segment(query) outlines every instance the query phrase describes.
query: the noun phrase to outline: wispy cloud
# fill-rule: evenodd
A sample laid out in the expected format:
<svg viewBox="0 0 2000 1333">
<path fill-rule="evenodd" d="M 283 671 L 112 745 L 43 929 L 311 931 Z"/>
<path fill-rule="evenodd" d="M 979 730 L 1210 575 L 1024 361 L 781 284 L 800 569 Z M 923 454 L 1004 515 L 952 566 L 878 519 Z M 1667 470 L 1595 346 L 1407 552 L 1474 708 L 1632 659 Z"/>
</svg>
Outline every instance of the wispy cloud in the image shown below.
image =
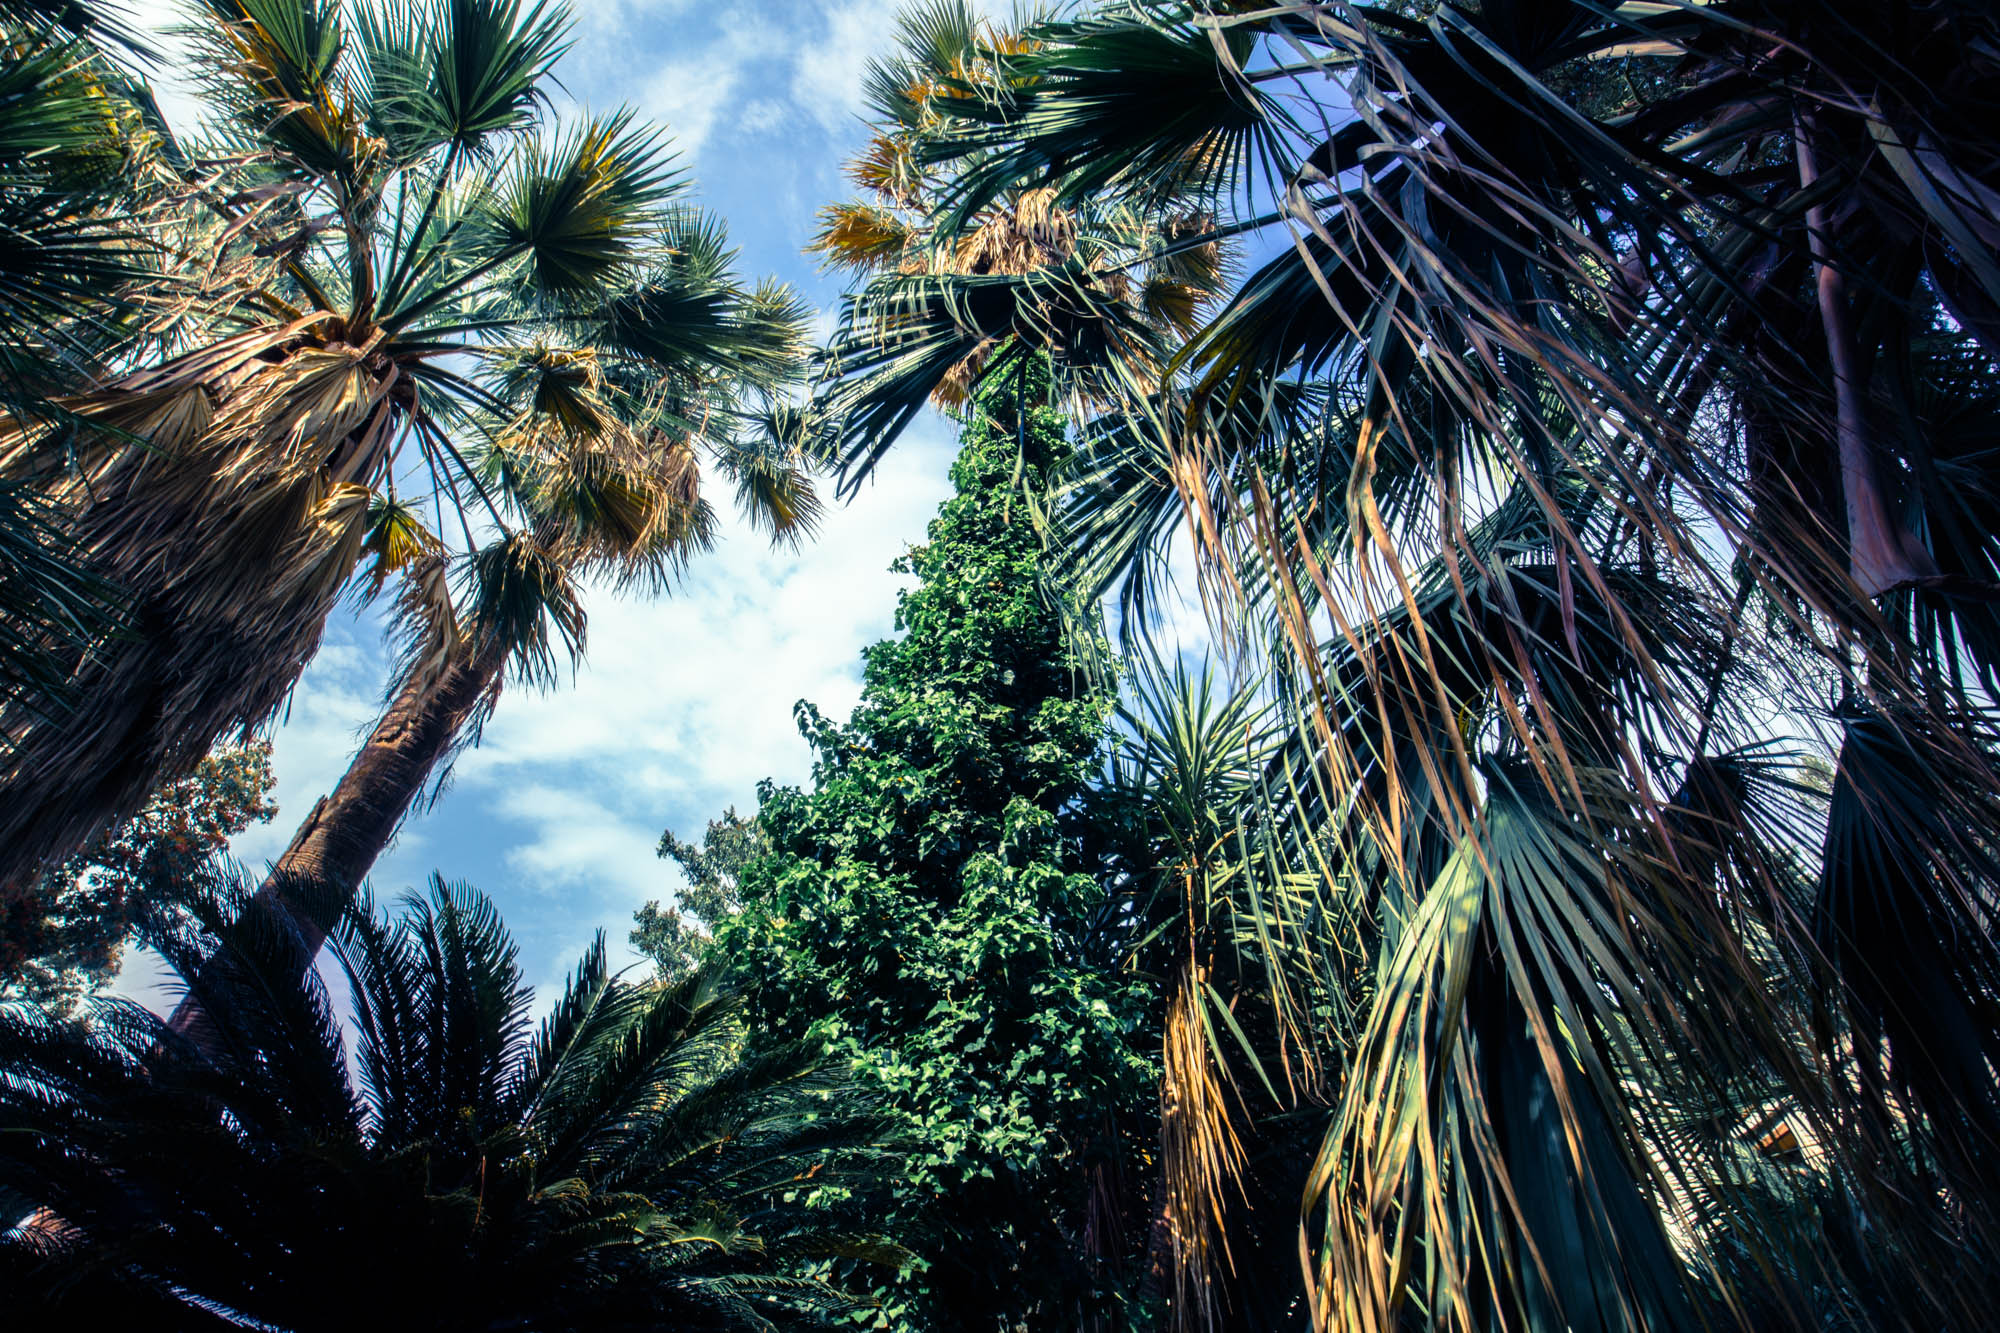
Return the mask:
<svg viewBox="0 0 2000 1333">
<path fill-rule="evenodd" d="M 842 0 L 824 7 L 825 27 L 822 37 L 799 48 L 794 62 L 793 99 L 832 132 L 847 128 L 864 112 L 863 83 L 869 62 L 889 52 L 898 29 L 898 18 L 911 7 L 908 0 Z M 1004 0 L 974 0 L 973 11 L 997 23 L 1008 20 L 1013 7 Z"/>
<path fill-rule="evenodd" d="M 659 834 L 649 823 L 621 818 L 584 788 L 554 786 L 542 781 L 501 787 L 492 796 L 492 809 L 533 832 L 532 837 L 507 849 L 505 860 L 545 887 L 585 881 L 618 902 L 659 894 L 661 877 L 654 855 Z"/>
<path fill-rule="evenodd" d="M 897 0 L 850 0 L 826 7 L 826 30 L 822 39 L 798 50 L 795 60 L 792 93 L 794 100 L 829 129 L 838 129 L 855 119 L 863 110 L 863 81 L 868 61 L 883 53 L 902 7 Z"/>
<path fill-rule="evenodd" d="M 646 79 L 633 100 L 641 113 L 666 127 L 676 148 L 689 160 L 700 156 L 725 113 L 730 113 L 729 128 L 741 133 L 745 128 L 743 85 L 760 58 L 767 58 L 769 52 L 754 22 L 739 11 L 690 54 L 671 53 Z"/>
<path fill-rule="evenodd" d="M 607 913 L 621 927 L 646 899 L 670 897 L 678 878 L 653 852 L 663 827 L 697 838 L 705 820 L 729 805 L 751 809 L 759 780 L 804 781 L 811 757 L 793 721 L 793 703 L 804 698 L 838 717 L 858 699 L 860 646 L 892 632 L 896 590 L 906 582 L 886 567 L 916 539 L 946 490 L 950 443 L 942 422 L 933 422 L 890 459 L 853 505 L 833 512 L 820 538 L 797 553 L 777 550 L 733 520 L 721 547 L 691 571 L 685 585 L 664 601 L 639 601 L 596 590 L 589 600 L 589 658 L 572 683 L 548 694 L 506 696 L 477 749 L 460 759 L 450 800 L 456 824 L 472 806 L 494 814 L 485 836 L 500 840 L 513 889 Z"/>
</svg>

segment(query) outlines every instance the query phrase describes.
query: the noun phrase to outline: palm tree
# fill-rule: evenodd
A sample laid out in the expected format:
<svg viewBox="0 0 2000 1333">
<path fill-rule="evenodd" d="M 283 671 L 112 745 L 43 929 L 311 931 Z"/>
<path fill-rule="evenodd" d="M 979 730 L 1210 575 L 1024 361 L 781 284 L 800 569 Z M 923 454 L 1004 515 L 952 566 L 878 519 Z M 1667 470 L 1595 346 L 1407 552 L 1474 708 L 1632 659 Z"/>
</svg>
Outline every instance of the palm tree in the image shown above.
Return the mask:
<svg viewBox="0 0 2000 1333">
<path fill-rule="evenodd" d="M 1165 1329 L 1296 1329 L 1304 1290 L 1292 1253 L 1292 1204 L 1302 1190 L 1324 1089 L 1323 1050 L 1352 1029 L 1343 1007 L 1366 959 L 1351 954 L 1347 990 L 1328 993 L 1321 970 L 1305 962 L 1327 936 L 1297 929 L 1307 917 L 1347 910 L 1310 874 L 1284 873 L 1247 825 L 1257 805 L 1265 771 L 1283 744 L 1282 715 L 1254 678 L 1227 688 L 1205 667 L 1163 663 L 1144 649 L 1132 654 L 1106 769 L 1085 804 L 1102 873 L 1115 888 L 1103 921 L 1117 945 L 1102 951 L 1159 982 L 1162 1087 L 1150 1218 L 1140 1286 L 1142 1304 L 1163 1301 Z M 1280 917 L 1267 906 L 1278 896 L 1293 900 Z M 1290 992 L 1294 1000 L 1275 1012 L 1270 997 Z M 1314 1014 L 1308 1025 L 1284 1020 Z"/>
<path fill-rule="evenodd" d="M 318 975 L 295 966 L 301 941 L 270 918 L 227 919 L 241 892 L 199 900 L 184 930 L 161 943 L 180 978 L 199 993 L 218 1040 L 195 1048 L 132 1004 L 100 1000 L 88 1022 L 60 1022 L 20 1005 L 0 1012 L 0 1200 L 21 1223 L 0 1236 L 0 1262 L 18 1313 L 91 1326 L 331 1330 L 384 1321 L 436 1329 L 692 1327 L 757 1330 L 813 1325 L 858 1304 L 807 1269 L 834 1259 L 896 1261 L 897 1251 L 856 1226 L 844 1197 L 866 1186 L 884 1162 L 870 1120 L 834 1075 L 813 1069 L 793 1047 L 746 1057 L 743 1009 L 698 975 L 674 986 L 627 983 L 609 972 L 602 936 L 583 957 L 557 1004 L 533 1033 L 513 943 L 483 896 L 438 880 L 389 920 L 365 900 L 343 914 L 334 947 L 351 999 L 353 1050 Z"/>
<path fill-rule="evenodd" d="M 939 228 L 1024 188 L 1049 191 L 1054 205 L 1144 203 L 1218 172 L 1217 226 L 1188 244 L 1238 237 L 1262 262 L 1180 349 L 1114 368 L 1115 339 L 1051 341 L 1095 382 L 1134 389 L 1101 420 L 1063 524 L 1088 587 L 1128 587 L 1158 571 L 1157 545 L 1185 513 L 1207 572 L 1269 660 L 1292 733 L 1250 820 L 1283 866 L 1314 867 L 1346 912 L 1302 919 L 1340 959 L 1357 943 L 1375 958 L 1306 1203 L 1312 1315 L 1321 1328 L 1673 1328 L 1771 1307 L 1802 1325 L 1811 1306 L 1741 1285 L 1813 1269 L 1852 1291 L 1893 1270 L 1912 1326 L 1974 1321 L 1993 1298 L 1997 941 L 1994 577 L 2000 204 L 1992 193 L 1995 21 L 1987 6 L 1598 5 L 1545 0 L 1476 6 L 1126 3 L 1033 30 L 977 98 L 948 99 L 922 158 L 947 173 Z M 1721 1164 L 1671 1127 L 1705 1082 L 1768 1076 L 1826 1152 L 1828 1177 L 1861 1208 L 1871 1251 L 1792 1252 L 1777 1228 L 1724 1255 L 1685 1211 L 1732 1185 Z M 855 474 L 879 454 L 930 366 L 852 363 L 823 396 L 825 424 Z M 1034 300 L 1025 284 L 943 283 L 933 306 L 903 305 L 907 346 L 961 336 L 957 308 L 1011 321 Z"/>
<path fill-rule="evenodd" d="M 135 90 L 102 49 L 130 40 L 89 5 L 0 4 L 0 229 L 9 239 L 0 258 L 0 418 L 22 425 L 61 415 L 50 401 L 87 377 L 112 329 L 131 313 L 118 294 L 145 269 L 141 216 L 160 165 Z M 68 662 L 116 622 L 117 591 L 89 572 L 44 498 L 12 480 L 0 481 L 0 702 L 55 717 L 73 700 L 65 680 Z"/>
<path fill-rule="evenodd" d="M 479 453 L 475 473 L 519 524 L 453 562 L 410 511 L 384 504 L 372 515 L 369 539 L 376 587 L 400 570 L 407 651 L 388 708 L 332 792 L 316 804 L 270 872 L 257 902 L 287 908 L 315 948 L 328 923 L 302 908 L 307 902 L 337 906 L 356 891 L 400 823 L 458 746 L 476 739 L 510 672 L 542 688 L 554 685 L 562 656 L 580 661 L 586 633 L 580 582 L 594 576 L 639 589 L 661 587 L 713 539 L 713 513 L 701 492 L 700 444 L 734 487 L 739 509 L 776 541 L 797 543 L 818 521 L 819 499 L 798 455 L 774 443 L 768 414 L 743 431 L 747 396 L 777 388 L 785 372 L 803 366 L 803 308 L 779 288 L 745 288 L 734 278 L 723 229 L 713 218 L 686 209 L 671 220 L 667 237 L 680 305 L 704 312 L 682 330 L 663 309 L 648 335 L 662 343 L 701 341 L 720 322 L 757 357 L 748 367 L 663 364 L 605 368 L 589 353 L 538 347 L 505 364 L 506 392 L 531 406 Z M 194 1021 L 186 1003 L 175 1022 Z"/>
<path fill-rule="evenodd" d="M 549 120 L 543 89 L 566 42 L 567 12 L 560 5 L 503 0 L 340 6 L 329 0 L 206 0 L 193 31 L 198 75 L 217 122 L 212 142 L 188 152 L 177 224 L 156 228 L 164 275 L 144 293 L 151 324 L 87 389 L 58 400 L 75 430 L 16 424 L 0 432 L 0 474 L 37 488 L 67 510 L 66 527 L 95 570 L 130 592 L 132 628 L 73 664 L 79 714 L 56 727 L 12 707 L 0 719 L 8 741 L 0 778 L 0 883 L 10 883 L 133 809 L 159 779 L 184 773 L 222 732 L 265 720 L 290 690 L 368 543 L 372 512 L 416 498 L 459 518 L 469 548 L 473 518 L 506 529 L 498 496 L 464 451 L 519 421 L 536 380 L 509 371 L 541 353 L 595 360 L 609 379 L 715 371 L 752 377 L 770 370 L 771 343 L 736 304 L 690 278 L 671 252 L 679 177 L 655 132 L 621 113 L 564 126 Z"/>
<path fill-rule="evenodd" d="M 849 480 L 858 481 L 886 443 L 929 402 L 948 410 L 963 408 L 975 383 L 992 373 L 1026 374 L 1025 358 L 1038 351 L 1068 351 L 1053 363 L 1068 372 L 1062 390 L 1085 404 L 1116 397 L 1126 378 L 1150 383 L 1169 341 L 1190 332 L 1223 283 L 1227 265 L 1199 191 L 1209 181 L 1195 171 L 1182 189 L 1140 202 L 1057 198 L 1053 190 L 1027 187 L 997 191 L 977 208 L 949 209 L 951 181 L 934 170 L 936 136 L 948 130 L 955 110 L 1004 90 L 1003 62 L 1033 45 L 1030 38 L 979 19 L 965 0 L 925 0 L 901 17 L 894 53 L 871 63 L 864 83 L 873 120 L 870 140 L 847 170 L 866 198 L 827 206 L 812 246 L 830 265 L 869 280 L 849 302 L 820 369 L 830 392 L 818 406 L 820 416 L 844 422 L 851 413 L 867 423 L 830 436 L 836 450 L 844 439 L 859 441 L 864 453 L 850 458 Z M 1118 377 L 1103 384 L 1091 372 L 1106 369 Z M 866 385 L 866 392 L 849 396 L 847 383 Z"/>
</svg>

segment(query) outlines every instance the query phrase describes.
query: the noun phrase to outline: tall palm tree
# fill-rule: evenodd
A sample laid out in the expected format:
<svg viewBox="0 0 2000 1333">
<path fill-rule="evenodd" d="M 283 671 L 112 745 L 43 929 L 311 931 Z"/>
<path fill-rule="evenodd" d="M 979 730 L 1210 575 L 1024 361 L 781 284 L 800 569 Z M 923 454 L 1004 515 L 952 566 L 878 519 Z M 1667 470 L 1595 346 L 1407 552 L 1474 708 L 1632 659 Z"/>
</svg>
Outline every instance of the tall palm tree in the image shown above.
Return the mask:
<svg viewBox="0 0 2000 1333">
<path fill-rule="evenodd" d="M 475 472 L 519 526 L 454 559 L 405 507 L 377 506 L 367 542 L 377 589 L 394 573 L 404 586 L 398 609 L 409 642 L 388 707 L 333 791 L 315 805 L 259 892 L 260 906 L 285 906 L 315 942 L 327 925 L 303 904 L 337 905 L 356 891 L 397 827 L 457 747 L 476 737 L 510 672 L 543 688 L 554 684 L 562 656 L 580 660 L 586 635 L 580 583 L 592 577 L 639 589 L 662 586 L 711 541 L 715 521 L 701 488 L 702 452 L 733 485 L 740 510 L 775 541 L 797 543 L 814 527 L 821 507 L 809 473 L 795 453 L 774 443 L 771 413 L 753 414 L 754 399 L 804 366 L 804 308 L 781 288 L 743 286 L 734 275 L 723 229 L 715 219 L 687 209 L 671 219 L 667 239 L 680 304 L 704 312 L 683 329 L 663 309 L 648 335 L 663 343 L 701 340 L 721 320 L 755 357 L 746 364 L 604 366 L 589 352 L 538 346 L 503 364 L 505 391 L 530 406 L 477 453 Z"/>
<path fill-rule="evenodd" d="M 746 1057 L 743 1010 L 698 975 L 674 986 L 628 983 L 609 972 L 602 937 L 586 953 L 555 1006 L 534 1032 L 513 944 L 487 899 L 439 880 L 387 920 L 364 900 L 343 914 L 334 947 L 352 1002 L 353 1050 L 345 1048 L 341 1015 L 316 974 L 294 966 L 301 941 L 272 919 L 226 920 L 241 893 L 198 902 L 184 932 L 161 942 L 177 974 L 200 993 L 217 1041 L 195 1048 L 135 1005 L 100 1000 L 89 1022 L 59 1022 L 22 1005 L 0 1012 L 0 1203 L 19 1225 L 0 1235 L 0 1264 L 18 1315 L 95 1326 L 333 1330 L 380 1322 L 439 1329 L 694 1327 L 757 1330 L 814 1325 L 859 1304 L 807 1270 L 830 1259 L 896 1262 L 895 1247 L 868 1237 L 842 1197 L 865 1187 L 885 1162 L 871 1121 L 834 1075 L 813 1069 L 795 1048 Z"/>
<path fill-rule="evenodd" d="M 1226 307 L 1165 359 L 1077 372 L 1140 389 L 1108 414 L 1067 518 L 1079 571 L 1105 588 L 1151 573 L 1159 540 L 1185 513 L 1212 583 L 1261 631 L 1294 734 L 1256 818 L 1290 865 L 1316 864 L 1377 960 L 1306 1205 L 1313 1315 L 1321 1327 L 1661 1328 L 1746 1318 L 1745 1275 L 1820 1267 L 1853 1289 L 1871 1264 L 1897 1272 L 1911 1325 L 1974 1321 L 1993 1298 L 1997 902 L 1993 500 L 2000 231 L 1991 75 L 2000 35 L 1988 6 L 1592 5 L 1564 0 L 1369 8 L 1337 3 L 1125 3 L 1033 30 L 981 97 L 948 99 L 925 158 L 949 174 L 939 228 L 1023 188 L 1075 200 L 1145 201 L 1219 171 L 1216 217 L 1261 260 Z M 1668 1122 L 1703 1080 L 1770 1075 L 1865 1215 L 1874 1252 L 1720 1254 L 1677 1218 L 1730 1180 Z M 856 470 L 880 453 L 919 374 L 856 362 L 824 396 L 826 426 Z M 1005 325 L 1034 308 L 1028 285 L 986 282 L 905 309 L 907 344 L 961 336 L 954 299 Z M 1067 341 L 1059 355 L 1120 355 L 1115 340 Z"/>
<path fill-rule="evenodd" d="M 0 885 L 131 811 L 158 779 L 185 771 L 222 732 L 265 720 L 290 690 L 368 542 L 371 510 L 412 495 L 465 520 L 506 526 L 493 486 L 476 475 L 465 448 L 514 424 L 534 383 L 505 373 L 538 348 L 595 359 L 604 367 L 762 371 L 771 346 L 730 301 L 690 284 L 671 251 L 675 197 L 684 187 L 656 133 L 622 112 L 565 126 L 548 117 L 544 90 L 569 25 L 561 5 L 503 0 L 341 6 L 329 0 L 205 0 L 192 27 L 197 75 L 216 122 L 212 141 L 189 153 L 178 224 L 157 229 L 164 274 L 149 292 L 149 333 L 83 391 L 59 400 L 75 430 L 15 425 L 0 433 L 0 473 L 52 496 L 93 567 L 130 591 L 132 628 L 73 664 L 79 713 L 56 727 L 10 707 L 0 771 Z"/>
</svg>

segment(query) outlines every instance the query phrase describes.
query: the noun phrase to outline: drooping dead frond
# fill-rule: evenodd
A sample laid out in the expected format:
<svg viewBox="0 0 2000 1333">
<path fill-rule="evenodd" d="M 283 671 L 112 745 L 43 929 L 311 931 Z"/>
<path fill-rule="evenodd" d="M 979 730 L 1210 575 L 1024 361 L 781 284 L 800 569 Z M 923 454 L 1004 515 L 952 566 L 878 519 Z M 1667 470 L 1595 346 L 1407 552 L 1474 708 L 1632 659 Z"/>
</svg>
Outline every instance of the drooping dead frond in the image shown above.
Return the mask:
<svg viewBox="0 0 2000 1333">
<path fill-rule="evenodd" d="M 1212 1051 L 1212 1022 L 1205 1011 L 1209 993 L 1208 970 L 1190 956 L 1172 983 L 1164 1025 L 1161 1108 L 1161 1173 L 1172 1252 L 1175 1295 L 1172 1310 L 1175 1329 L 1191 1333 L 1227 1328 L 1226 1279 L 1233 1273 L 1235 1261 L 1220 1221 L 1241 1196 L 1246 1157 L 1230 1111 L 1234 1092 L 1225 1086 Z"/>
<path fill-rule="evenodd" d="M 450 582 L 451 563 L 440 550 L 425 553 L 402 567 L 398 600 L 398 620 L 406 636 L 404 676 L 421 690 L 434 686 L 460 650 L 464 636 Z"/>
<path fill-rule="evenodd" d="M 903 264 L 914 239 L 913 228 L 893 211 L 872 205 L 849 203 L 828 206 L 820 212 L 821 226 L 806 251 L 823 255 L 828 265 L 856 272 L 870 272 L 884 268 L 895 269 Z"/>
<path fill-rule="evenodd" d="M 1996 1055 L 1985 1013 L 1999 976 L 1993 704 L 2000 668 L 1993 430 L 2000 206 L 1971 182 L 1992 174 L 1997 28 L 1990 6 L 1953 1 L 1922 9 L 1721 1 L 1689 5 L 1109 6 L 1046 23 L 986 99 L 944 101 L 920 158 L 949 166 L 924 225 L 956 241 L 1033 189 L 1092 224 L 1203 182 L 1184 229 L 1136 263 L 1113 244 L 1061 286 L 1047 273 L 872 281 L 844 324 L 831 406 L 850 480 L 987 338 L 1041 345 L 1109 409 L 1071 513 L 1077 560 L 1101 588 L 1156 576 L 1191 528 L 1201 588 L 1228 646 L 1270 670 L 1295 725 L 1287 775 L 1255 807 L 1320 874 L 1317 896 L 1266 904 L 1272 958 L 1304 939 L 1375 963 L 1328 1061 L 1339 1110 L 1305 1209 L 1318 1326 L 1358 1333 L 1396 1329 L 1786 1327 L 1833 1307 L 1926 1325 L 1974 1324 L 1995 1294 Z M 1744 1207 L 1727 1151 L 1667 1125 L 1666 1102 L 1724 1105 L 1740 1084 L 1794 1108 L 1826 1155 L 1771 1219 Z M 1792 742 L 1837 774 L 1832 801 L 1782 820 L 1740 757 Z M 1222 273 L 1211 245 L 1248 233 L 1260 262 L 1211 310 L 1176 284 Z M 1117 301 L 1135 301 L 1171 345 L 1155 353 L 1109 334 Z M 1841 1225 L 1866 1244 L 1792 1243 Z"/>
<path fill-rule="evenodd" d="M 934 403 L 948 411 L 961 411 L 969 401 L 993 354 L 999 345 L 997 340 L 986 337 L 949 368 L 932 391 L 931 398 Z"/>
<path fill-rule="evenodd" d="M 989 212 L 973 230 L 957 240 L 952 251 L 950 273 L 1021 275 L 1068 260 L 1075 251 L 1077 223 L 1072 214 L 1056 204 L 1053 190 L 1031 190 L 1024 192 L 1007 207 Z"/>
</svg>

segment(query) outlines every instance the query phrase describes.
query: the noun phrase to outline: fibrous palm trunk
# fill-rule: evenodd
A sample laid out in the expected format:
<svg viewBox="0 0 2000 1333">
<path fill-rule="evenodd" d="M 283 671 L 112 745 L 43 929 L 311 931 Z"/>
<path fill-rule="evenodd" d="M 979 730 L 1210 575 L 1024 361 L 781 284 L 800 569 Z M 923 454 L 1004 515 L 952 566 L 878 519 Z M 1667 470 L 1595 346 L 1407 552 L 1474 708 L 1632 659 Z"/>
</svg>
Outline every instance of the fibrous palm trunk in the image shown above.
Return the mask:
<svg viewBox="0 0 2000 1333">
<path fill-rule="evenodd" d="M 93 553 L 90 573 L 129 594 L 130 607 L 123 630 L 81 656 L 68 683 L 79 705 L 69 716 L 42 717 L 25 704 L 11 704 L 0 717 L 0 902 L 28 891 L 40 872 L 133 816 L 158 786 L 186 776 L 219 739 L 272 717 L 316 650 L 323 626 L 359 547 L 366 492 L 357 487 L 300 486 L 260 493 L 266 526 L 280 537 L 261 546 L 228 529 L 242 516 L 240 507 L 192 502 L 165 522 L 145 491 L 203 475 L 197 468 L 174 471 L 173 460 L 155 459 L 150 474 L 97 482 L 98 496 L 71 531 L 77 549 Z"/>
<path fill-rule="evenodd" d="M 414 667 L 404 677 L 393 700 L 331 794 L 318 800 L 253 897 L 247 914 L 286 913 L 301 943 L 301 966 L 310 966 L 341 906 L 353 896 L 444 757 L 499 686 L 508 657 L 508 645 L 490 635 L 459 645 L 441 670 L 431 674 Z M 200 1024 L 200 1006 L 191 996 L 182 1000 L 170 1021 L 175 1032 L 194 1035 Z"/>
</svg>

